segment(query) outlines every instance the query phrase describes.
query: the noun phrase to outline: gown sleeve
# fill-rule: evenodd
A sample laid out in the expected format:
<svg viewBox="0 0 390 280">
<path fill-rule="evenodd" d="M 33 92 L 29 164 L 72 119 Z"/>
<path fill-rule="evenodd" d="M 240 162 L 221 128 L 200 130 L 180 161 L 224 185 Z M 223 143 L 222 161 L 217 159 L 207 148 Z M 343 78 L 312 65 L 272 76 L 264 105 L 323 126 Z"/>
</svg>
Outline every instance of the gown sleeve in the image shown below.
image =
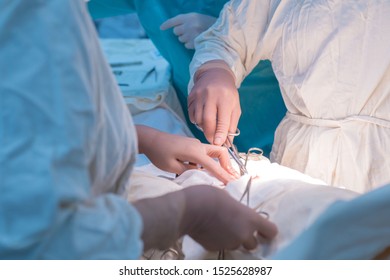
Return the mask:
<svg viewBox="0 0 390 280">
<path fill-rule="evenodd" d="M 248 0 L 238 1 L 233 0 L 227 3 L 224 7 L 218 19 L 214 25 L 203 33 L 196 39 L 195 44 L 196 51 L 190 66 L 190 70 L 191 78 L 188 93 L 193 85 L 193 75 L 200 66 L 206 62 L 212 60 L 224 60 L 230 67 L 236 77 L 236 86 L 239 87 L 244 78 L 251 72 L 261 59 L 268 59 L 269 56 L 264 45 L 264 39 L 267 29 L 269 16 L 271 9 L 271 5 L 270 1 L 263 0 L 255 1 Z"/>
</svg>

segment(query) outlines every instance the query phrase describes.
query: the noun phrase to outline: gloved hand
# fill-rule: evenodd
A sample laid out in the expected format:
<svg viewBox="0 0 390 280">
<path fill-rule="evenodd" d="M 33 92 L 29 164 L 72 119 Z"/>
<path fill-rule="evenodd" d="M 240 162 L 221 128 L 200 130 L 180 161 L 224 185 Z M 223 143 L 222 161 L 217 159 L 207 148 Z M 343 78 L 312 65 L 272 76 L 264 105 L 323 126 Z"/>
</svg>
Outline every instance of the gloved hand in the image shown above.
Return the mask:
<svg viewBox="0 0 390 280">
<path fill-rule="evenodd" d="M 200 244 L 206 249 L 211 251 L 215 251 L 223 249 L 233 250 L 242 245 L 246 249 L 250 250 L 256 248 L 258 242 L 268 241 L 276 235 L 277 229 L 275 225 L 266 219 L 262 217 L 253 210 L 234 199 L 225 191 L 214 187 L 206 186 L 192 186 L 180 191 L 173 192 L 166 195 L 154 198 L 140 200 L 134 203 L 143 220 L 143 229 L 142 238 L 145 250 L 151 248 L 166 249 L 171 245 L 180 237 L 187 234 Z"/>
<path fill-rule="evenodd" d="M 206 138 L 209 142 L 215 145 L 222 145 L 226 140 L 228 132 L 235 132 L 237 128 L 238 122 L 241 115 L 241 111 L 238 92 L 235 85 L 235 79 L 234 75 L 226 63 L 221 60 L 213 60 L 202 65 L 197 71 L 194 76 L 194 85 L 188 97 L 188 111 L 191 122 L 195 123 L 202 128 Z"/>
<path fill-rule="evenodd" d="M 147 156 L 154 165 L 163 170 L 177 174 L 180 174 L 189 169 L 193 169 L 197 168 L 197 164 L 209 171 L 213 175 L 225 184 L 239 177 L 230 162 L 228 153 L 226 148 L 206 144 L 202 144 L 198 139 L 165 133 L 146 126 L 137 126 L 137 132 L 139 140 L 139 151 Z M 219 162 L 215 161 L 217 158 Z"/>
<path fill-rule="evenodd" d="M 160 27 L 161 30 L 166 30 L 173 27 L 173 33 L 177 36 L 179 41 L 183 43 L 187 49 L 194 49 L 194 39 L 201 33 L 206 30 L 216 21 L 215 17 L 197 13 L 189 13 L 185 14 L 180 14 L 174 17 L 169 19 L 163 23 Z"/>
</svg>

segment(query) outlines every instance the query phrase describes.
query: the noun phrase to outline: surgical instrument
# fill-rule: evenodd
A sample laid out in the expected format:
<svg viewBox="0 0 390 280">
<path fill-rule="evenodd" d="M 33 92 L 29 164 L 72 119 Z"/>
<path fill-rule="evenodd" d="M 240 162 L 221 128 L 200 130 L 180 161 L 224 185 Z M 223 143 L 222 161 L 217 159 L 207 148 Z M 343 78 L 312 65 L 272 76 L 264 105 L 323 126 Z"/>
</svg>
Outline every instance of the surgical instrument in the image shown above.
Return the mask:
<svg viewBox="0 0 390 280">
<path fill-rule="evenodd" d="M 110 65 L 112 68 L 121 67 L 132 66 L 137 65 L 141 65 L 143 64 L 142 61 L 133 61 L 129 62 L 122 62 L 114 63 L 110 63 Z"/>
<path fill-rule="evenodd" d="M 141 81 L 141 84 L 145 82 L 149 76 L 150 77 L 154 72 L 155 76 L 154 74 L 155 78 L 155 81 L 157 81 L 157 71 L 155 66 L 149 70 L 145 75 Z"/>
<path fill-rule="evenodd" d="M 221 146 L 225 146 L 223 147 L 227 148 L 228 152 L 231 157 L 236 163 L 237 164 L 240 171 L 240 175 L 249 174 L 246 168 L 246 167 L 241 160 L 238 152 L 237 149 L 230 138 L 231 137 L 239 136 L 240 135 L 240 131 L 237 127 L 237 129 L 235 133 L 228 133 L 228 136 L 226 142 Z M 194 125 L 201 131 L 203 132 L 203 130 L 199 125 L 195 123 Z"/>
</svg>

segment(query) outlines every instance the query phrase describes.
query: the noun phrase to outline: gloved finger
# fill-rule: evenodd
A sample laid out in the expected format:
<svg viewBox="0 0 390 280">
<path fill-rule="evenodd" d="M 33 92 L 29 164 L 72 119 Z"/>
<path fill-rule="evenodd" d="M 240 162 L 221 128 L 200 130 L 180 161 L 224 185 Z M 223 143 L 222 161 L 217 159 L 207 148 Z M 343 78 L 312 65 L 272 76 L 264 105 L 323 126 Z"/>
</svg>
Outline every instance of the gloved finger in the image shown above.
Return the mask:
<svg viewBox="0 0 390 280">
<path fill-rule="evenodd" d="M 167 20 L 160 25 L 160 29 L 162 30 L 166 30 L 175 26 L 179 25 L 183 23 L 183 16 L 184 15 L 180 14 Z"/>
<path fill-rule="evenodd" d="M 187 171 L 188 170 L 198 169 L 202 168 L 202 166 L 196 163 L 192 162 L 184 162 L 183 164 Z"/>
<path fill-rule="evenodd" d="M 187 99 L 188 115 L 189 118 L 192 123 L 197 123 L 195 120 L 195 112 L 197 111 L 196 108 L 198 103 L 198 99 L 196 98 L 196 94 L 191 94 L 191 92 Z"/>
<path fill-rule="evenodd" d="M 197 94 L 195 93 L 195 89 L 196 85 L 194 85 L 194 87 L 188 96 L 187 101 L 187 105 L 188 107 L 192 106 L 197 99 Z"/>
<path fill-rule="evenodd" d="M 241 109 L 239 108 L 234 110 L 233 111 L 230 120 L 229 133 L 234 134 L 237 132 L 238 122 L 239 124 L 239 119 L 241 115 Z M 233 143 L 233 140 L 234 136 L 230 136 L 230 139 Z"/>
<path fill-rule="evenodd" d="M 255 235 L 257 234 L 255 231 L 254 235 L 250 236 L 248 239 L 243 242 L 242 246 L 247 250 L 252 250 L 256 248 L 258 244 L 258 242 L 256 237 Z"/>
<path fill-rule="evenodd" d="M 223 169 L 221 165 L 211 157 L 202 155 L 198 155 L 196 160 L 197 160 L 199 164 L 200 164 L 208 171 L 218 179 L 225 184 L 235 179 L 227 170 Z"/>
<path fill-rule="evenodd" d="M 230 110 L 226 109 L 225 106 L 220 106 L 218 107 L 217 116 L 217 123 L 214 137 L 213 144 L 220 146 L 221 145 L 226 141 L 226 139 L 230 126 L 231 113 Z"/>
<path fill-rule="evenodd" d="M 204 106 L 204 111 L 202 115 L 202 125 L 205 136 L 209 143 L 213 143 L 216 126 L 217 112 L 217 108 L 215 104 L 210 102 L 206 103 Z"/>
<path fill-rule="evenodd" d="M 194 41 L 192 40 L 190 40 L 190 41 L 184 44 L 184 46 L 188 49 L 195 49 L 194 45 Z"/>
<path fill-rule="evenodd" d="M 268 220 L 260 216 L 258 216 L 257 229 L 258 237 L 257 235 L 257 240 L 260 242 L 264 242 L 271 239 L 275 237 L 278 231 L 276 225 L 271 222 Z"/>
<path fill-rule="evenodd" d="M 238 179 L 240 176 L 233 167 L 231 163 L 229 155 L 227 149 L 224 147 L 217 146 L 213 145 L 207 145 L 206 149 L 207 151 L 208 156 L 212 158 L 217 158 L 219 163 L 223 169 L 227 171 L 233 178 L 231 179 Z"/>
<path fill-rule="evenodd" d="M 180 36 L 184 34 L 185 34 L 185 30 L 183 25 L 178 25 L 173 28 L 173 32 L 176 36 Z"/>
<path fill-rule="evenodd" d="M 189 118 L 191 123 L 196 123 L 195 118 L 195 109 L 194 107 L 196 106 L 189 106 L 188 109 L 188 118 Z"/>
<path fill-rule="evenodd" d="M 202 101 L 201 100 L 197 100 L 195 104 L 194 117 L 195 124 L 197 124 L 202 130 L 204 133 L 203 124 L 204 126 L 203 122 L 204 106 Z"/>
<path fill-rule="evenodd" d="M 184 35 L 178 36 L 178 40 L 182 43 L 187 43 L 189 40 L 187 35 L 186 34 L 182 34 Z"/>
<path fill-rule="evenodd" d="M 189 105 L 188 106 L 188 113 L 189 119 L 191 123 L 196 123 L 195 120 L 195 107 L 193 103 Z"/>
<path fill-rule="evenodd" d="M 187 166 L 183 162 L 176 160 L 172 160 L 170 163 L 168 168 L 167 169 L 168 172 L 173 172 L 171 173 L 179 174 L 179 175 L 183 173 L 183 172 L 187 170 Z"/>
</svg>

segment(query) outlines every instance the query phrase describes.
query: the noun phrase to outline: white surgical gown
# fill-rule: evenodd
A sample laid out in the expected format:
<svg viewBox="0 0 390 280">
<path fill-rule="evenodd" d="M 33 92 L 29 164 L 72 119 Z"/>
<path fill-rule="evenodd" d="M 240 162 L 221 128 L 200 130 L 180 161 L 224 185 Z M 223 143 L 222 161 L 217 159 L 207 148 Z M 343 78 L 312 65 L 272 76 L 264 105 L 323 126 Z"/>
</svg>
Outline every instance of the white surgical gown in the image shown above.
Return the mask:
<svg viewBox="0 0 390 280">
<path fill-rule="evenodd" d="M 236 83 L 238 87 L 242 80 L 261 59 L 271 60 L 288 112 L 277 129 L 271 155 L 271 160 L 323 180 L 332 185 L 343 186 L 358 192 L 364 192 L 390 181 L 390 11 L 390 0 L 334 0 L 301 1 L 259 0 L 232 0 L 224 9 L 219 19 L 213 27 L 198 37 L 194 59 L 191 64 L 191 75 L 204 62 L 215 59 L 223 59 L 229 64 L 236 77 Z"/>
<path fill-rule="evenodd" d="M 142 251 L 141 233 L 142 223 L 139 213 L 124 199 L 115 193 L 121 192 L 128 182 L 136 152 L 136 137 L 131 118 L 102 54 L 94 28 L 83 1 L 79 0 L 26 1 L 25 0 L 0 1 L 0 219 L 0 259 L 134 259 L 139 257 Z"/>
</svg>

